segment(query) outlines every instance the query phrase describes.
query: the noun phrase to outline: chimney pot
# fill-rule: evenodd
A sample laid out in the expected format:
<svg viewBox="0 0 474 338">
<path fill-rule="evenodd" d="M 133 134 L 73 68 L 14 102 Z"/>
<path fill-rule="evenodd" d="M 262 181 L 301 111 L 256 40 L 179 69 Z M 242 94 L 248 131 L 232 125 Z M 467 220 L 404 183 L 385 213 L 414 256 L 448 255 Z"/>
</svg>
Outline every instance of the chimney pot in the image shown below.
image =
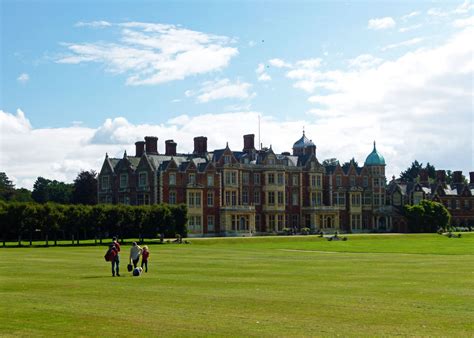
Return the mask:
<svg viewBox="0 0 474 338">
<path fill-rule="evenodd" d="M 165 143 L 165 149 L 166 147 L 165 154 L 168 156 L 176 156 L 177 152 L 176 153 L 177 143 L 172 140 L 166 140 Z"/>
<path fill-rule="evenodd" d="M 470 185 L 473 186 L 474 186 L 474 170 L 473 172 L 469 172 L 470 180 Z"/>
<path fill-rule="evenodd" d="M 147 154 L 158 155 L 158 137 L 154 136 L 145 136 L 146 150 Z"/>
<path fill-rule="evenodd" d="M 143 155 L 145 147 L 145 141 L 137 141 L 136 143 L 135 141 L 136 151 L 136 157 L 141 157 Z"/>
<path fill-rule="evenodd" d="M 453 174 L 453 183 L 456 184 L 463 183 L 462 178 L 462 171 L 454 171 Z"/>
<path fill-rule="evenodd" d="M 194 149 L 193 154 L 196 155 L 205 155 L 207 152 L 207 137 L 201 136 L 199 136 L 194 138 Z"/>
<path fill-rule="evenodd" d="M 446 174 L 445 170 L 437 170 L 436 173 L 437 181 L 443 183 L 445 182 L 446 178 Z"/>
</svg>

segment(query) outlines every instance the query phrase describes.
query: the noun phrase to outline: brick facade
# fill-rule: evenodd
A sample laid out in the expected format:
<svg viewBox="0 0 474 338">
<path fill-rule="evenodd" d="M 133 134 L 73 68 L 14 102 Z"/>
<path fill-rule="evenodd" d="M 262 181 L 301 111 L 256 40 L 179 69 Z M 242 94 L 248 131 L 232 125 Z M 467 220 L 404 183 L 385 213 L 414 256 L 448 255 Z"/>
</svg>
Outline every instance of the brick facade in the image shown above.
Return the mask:
<svg viewBox="0 0 474 338">
<path fill-rule="evenodd" d="M 331 231 L 340 230 L 354 232 L 404 230 L 404 224 L 400 214 L 400 207 L 405 203 L 411 203 L 420 196 L 445 203 L 452 213 L 454 222 L 467 222 L 474 219 L 473 187 L 458 183 L 454 189 L 441 184 L 441 174 L 439 184 L 428 192 L 428 188 L 421 185 L 407 189 L 402 184 L 393 182 L 386 184 L 384 158 L 374 148 L 362 168 L 352 164 L 344 169 L 337 163 L 323 166 L 316 157 L 316 145 L 304 135 L 293 146 L 293 153 L 275 154 L 271 147 L 258 150 L 254 148 L 254 135 L 244 135 L 243 151 L 233 151 L 227 146 L 223 149 L 208 151 L 206 137 L 201 136 L 194 138 L 194 150 L 191 155 L 177 153 L 177 144 L 172 140 L 166 140 L 166 154 L 158 154 L 157 137 L 146 137 L 144 141 L 136 142 L 136 156 L 124 155 L 122 159 L 106 157 L 99 175 L 98 196 L 99 203 L 121 203 L 135 205 L 159 203 L 185 203 L 188 207 L 188 231 L 191 236 L 225 236 L 276 233 L 288 228 L 298 232 L 305 227 L 318 231 Z M 400 193 L 400 204 L 393 204 L 399 200 L 396 193 Z"/>
</svg>

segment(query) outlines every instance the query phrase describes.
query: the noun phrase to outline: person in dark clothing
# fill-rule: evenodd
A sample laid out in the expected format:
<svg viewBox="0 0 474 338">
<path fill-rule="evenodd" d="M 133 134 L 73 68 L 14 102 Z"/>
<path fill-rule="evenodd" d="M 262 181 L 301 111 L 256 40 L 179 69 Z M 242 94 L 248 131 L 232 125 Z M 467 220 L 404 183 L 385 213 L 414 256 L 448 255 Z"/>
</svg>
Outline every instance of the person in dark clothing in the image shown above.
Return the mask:
<svg viewBox="0 0 474 338">
<path fill-rule="evenodd" d="M 116 275 L 120 277 L 119 270 L 120 259 L 119 255 L 120 251 L 120 245 L 118 242 L 116 237 L 113 237 L 113 241 L 112 245 L 115 247 L 116 253 L 115 257 L 114 258 L 111 262 L 112 266 L 112 276 L 114 276 Z"/>
<path fill-rule="evenodd" d="M 145 272 L 149 271 L 148 270 L 148 265 L 149 251 L 147 246 L 144 246 L 142 250 L 142 258 L 141 267 L 143 268 L 145 265 Z"/>
</svg>

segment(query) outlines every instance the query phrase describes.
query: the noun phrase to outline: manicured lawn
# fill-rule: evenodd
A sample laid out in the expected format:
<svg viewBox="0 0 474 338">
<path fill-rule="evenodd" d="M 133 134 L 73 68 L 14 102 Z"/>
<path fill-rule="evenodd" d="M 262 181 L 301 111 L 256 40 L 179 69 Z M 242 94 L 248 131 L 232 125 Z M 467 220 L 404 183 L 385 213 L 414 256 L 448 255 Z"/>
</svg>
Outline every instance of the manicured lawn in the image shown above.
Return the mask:
<svg viewBox="0 0 474 338">
<path fill-rule="evenodd" d="M 348 241 L 330 242 L 314 236 L 204 239 L 190 239 L 190 245 L 151 245 L 150 271 L 139 278 L 132 277 L 125 270 L 129 246 L 122 247 L 121 277 L 111 277 L 110 264 L 104 261 L 105 247 L 0 248 L 0 336 L 129 336 L 133 335 L 154 336 L 276 336 L 371 336 L 394 335 L 437 336 L 472 336 L 474 329 L 474 234 L 465 234 L 459 239 L 431 235 L 351 235 Z"/>
</svg>

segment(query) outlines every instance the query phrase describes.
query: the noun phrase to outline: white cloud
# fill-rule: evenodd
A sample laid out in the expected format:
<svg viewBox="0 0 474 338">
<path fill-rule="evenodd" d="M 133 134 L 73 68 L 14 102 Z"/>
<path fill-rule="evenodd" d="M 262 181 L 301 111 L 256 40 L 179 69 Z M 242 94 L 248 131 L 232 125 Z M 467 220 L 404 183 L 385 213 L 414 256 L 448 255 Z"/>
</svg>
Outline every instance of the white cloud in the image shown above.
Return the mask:
<svg viewBox="0 0 474 338">
<path fill-rule="evenodd" d="M 29 75 L 27 73 L 23 73 L 18 76 L 17 81 L 23 84 L 27 83 L 30 79 Z"/>
<path fill-rule="evenodd" d="M 290 68 L 291 66 L 291 64 L 287 63 L 281 59 L 277 58 L 274 58 L 269 60 L 269 64 L 273 66 L 273 67 L 280 68 Z"/>
<path fill-rule="evenodd" d="M 405 21 L 408 19 L 412 18 L 416 16 L 418 16 L 422 13 L 418 11 L 414 11 L 410 13 L 403 16 L 402 17 L 401 19 Z"/>
<path fill-rule="evenodd" d="M 99 28 L 103 28 L 112 26 L 113 25 L 109 22 L 101 20 L 101 21 L 83 22 L 81 21 L 76 23 L 75 26 L 78 27 L 86 27 Z"/>
<path fill-rule="evenodd" d="M 383 51 L 384 51 L 397 48 L 402 47 L 412 46 L 418 44 L 424 40 L 423 38 L 415 38 L 407 40 L 401 42 L 388 45 L 380 49 Z"/>
<path fill-rule="evenodd" d="M 413 25 L 404 27 L 401 27 L 399 30 L 399 32 L 405 32 L 415 30 L 423 26 L 421 25 L 423 24 L 417 24 Z"/>
<path fill-rule="evenodd" d="M 471 10 L 474 9 L 474 3 L 470 0 L 466 0 L 454 10 L 454 13 L 459 14 L 463 14 L 467 13 Z"/>
<path fill-rule="evenodd" d="M 334 146 L 337 150 L 343 144 L 360 144 L 368 136 L 377 139 L 378 144 L 390 167 L 389 171 L 397 174 L 415 160 L 433 163 L 439 168 L 455 170 L 462 169 L 465 173 L 474 167 L 472 132 L 473 120 L 472 101 L 474 66 L 472 59 L 474 47 L 471 41 L 474 29 L 468 28 L 457 33 L 435 48 L 423 48 L 408 52 L 394 60 L 387 60 L 362 69 L 320 71 L 306 77 L 308 87 L 316 88 L 324 87 L 327 92 L 318 92 L 307 100 L 317 105 L 308 112 L 315 117 L 323 124 L 333 128 L 334 135 L 338 135 Z M 326 83 L 331 79 L 332 91 Z M 295 84 L 301 79 L 295 76 Z"/>
<path fill-rule="evenodd" d="M 262 63 L 260 63 L 255 71 L 257 73 L 258 77 L 258 81 L 270 81 L 271 79 L 270 74 L 269 76 L 266 72 L 265 74 L 265 65 Z"/>
<path fill-rule="evenodd" d="M 432 8 L 428 10 L 427 13 L 429 16 L 440 17 L 446 17 L 450 15 L 450 12 L 439 8 Z"/>
<path fill-rule="evenodd" d="M 91 62 L 104 64 L 107 71 L 118 74 L 125 74 L 127 78 L 126 83 L 130 85 L 153 85 L 186 78 L 193 75 L 202 74 L 220 70 L 228 66 L 230 60 L 238 54 L 238 49 L 230 46 L 235 41 L 231 38 L 189 30 L 179 26 L 149 23 L 131 22 L 110 26 L 109 28 L 119 28 L 121 36 L 119 41 L 106 42 L 104 41 L 87 43 L 67 43 L 63 44 L 69 52 L 57 58 L 56 63 L 75 64 Z"/>
<path fill-rule="evenodd" d="M 471 17 L 463 19 L 458 19 L 453 22 L 453 26 L 457 28 L 462 28 L 470 26 L 474 26 L 474 17 L 471 16 Z"/>
<path fill-rule="evenodd" d="M 363 54 L 353 59 L 349 60 L 349 66 L 355 68 L 368 68 L 373 67 L 381 63 L 383 60 L 379 58 L 373 56 L 369 54 Z"/>
<path fill-rule="evenodd" d="M 376 30 L 380 30 L 387 29 L 395 27 L 396 23 L 394 19 L 390 17 L 383 17 L 385 18 L 380 18 L 370 19 L 368 23 L 368 28 L 371 29 Z"/>
<path fill-rule="evenodd" d="M 200 89 L 196 91 L 186 91 L 185 95 L 189 97 L 196 97 L 198 103 L 205 103 L 216 100 L 233 98 L 236 99 L 247 99 L 253 97 L 255 94 L 249 92 L 252 86 L 251 84 L 244 82 L 237 81 L 233 83 L 228 79 L 223 79 L 221 80 L 211 81 L 207 81 L 202 84 Z"/>
</svg>

